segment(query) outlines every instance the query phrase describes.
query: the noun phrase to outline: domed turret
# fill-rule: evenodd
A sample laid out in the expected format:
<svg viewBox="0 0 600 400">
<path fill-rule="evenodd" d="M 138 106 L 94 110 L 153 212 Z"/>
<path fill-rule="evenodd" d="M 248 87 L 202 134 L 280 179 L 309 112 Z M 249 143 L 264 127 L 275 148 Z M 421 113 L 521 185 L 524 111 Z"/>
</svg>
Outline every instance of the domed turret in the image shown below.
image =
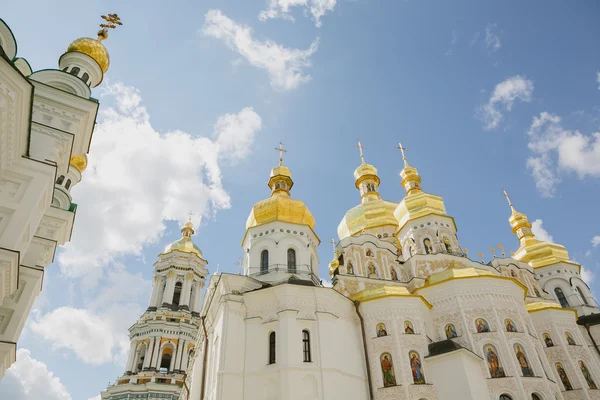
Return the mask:
<svg viewBox="0 0 600 400">
<path fill-rule="evenodd" d="M 202 253 L 198 246 L 193 243 L 191 237 L 194 233 L 192 221 L 188 221 L 181 230 L 182 236 L 181 238 L 173 242 L 165 247 L 163 254 L 166 254 L 174 251 L 178 251 L 186 253 L 192 253 L 197 255 L 198 257 L 203 258 Z"/>
</svg>

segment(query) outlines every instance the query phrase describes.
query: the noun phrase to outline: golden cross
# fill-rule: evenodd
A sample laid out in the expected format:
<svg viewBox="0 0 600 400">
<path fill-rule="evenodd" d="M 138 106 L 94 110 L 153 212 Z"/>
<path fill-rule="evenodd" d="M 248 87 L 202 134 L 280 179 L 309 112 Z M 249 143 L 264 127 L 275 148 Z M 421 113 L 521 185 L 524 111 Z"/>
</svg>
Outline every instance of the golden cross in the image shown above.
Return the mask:
<svg viewBox="0 0 600 400">
<path fill-rule="evenodd" d="M 106 29 L 114 29 L 118 26 L 122 25 L 120 18 L 117 14 L 109 14 L 107 15 L 101 15 L 101 18 L 106 21 L 106 23 L 102 23 L 101 22 L 100 27 Z"/>
<path fill-rule="evenodd" d="M 193 215 L 194 215 L 192 211 L 191 210 L 188 212 L 189 220 L 191 221 Z"/>
<path fill-rule="evenodd" d="M 357 139 L 357 144 L 354 146 L 357 147 L 359 150 L 361 159 L 361 163 L 363 164 L 365 163 L 364 158 L 363 149 L 366 149 L 366 147 L 361 144 L 360 139 Z"/>
<path fill-rule="evenodd" d="M 334 255 L 336 251 L 336 242 L 334 238 L 332 237 L 330 243 L 332 244 Z"/>
<path fill-rule="evenodd" d="M 405 154 L 405 150 L 407 150 L 408 149 L 403 147 L 401 142 L 399 140 L 398 145 L 394 146 L 401 151 L 403 160 L 404 162 L 405 167 L 408 166 L 407 160 Z"/>
<path fill-rule="evenodd" d="M 506 198 L 511 209 L 512 210 L 514 211 L 514 208 L 512 203 L 510 197 L 506 191 L 506 190 L 503 189 L 503 196 L 506 197 Z"/>
<path fill-rule="evenodd" d="M 280 141 L 279 145 L 276 149 L 275 147 L 274 149 L 279 152 L 279 165 L 282 166 L 283 160 L 283 153 L 287 153 L 287 149 L 286 151 L 283 147 L 283 143 Z"/>
</svg>

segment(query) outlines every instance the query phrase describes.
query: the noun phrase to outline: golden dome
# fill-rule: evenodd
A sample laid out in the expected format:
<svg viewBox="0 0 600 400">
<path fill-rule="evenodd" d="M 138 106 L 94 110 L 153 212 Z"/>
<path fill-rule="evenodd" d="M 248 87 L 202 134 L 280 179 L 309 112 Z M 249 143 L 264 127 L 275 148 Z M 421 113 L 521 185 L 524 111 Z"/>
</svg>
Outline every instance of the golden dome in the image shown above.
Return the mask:
<svg viewBox="0 0 600 400">
<path fill-rule="evenodd" d="M 169 253 L 173 251 L 178 251 L 186 253 L 191 253 L 195 254 L 201 258 L 203 257 L 202 253 L 198 246 L 193 243 L 191 237 L 194 233 L 191 221 L 188 221 L 181 230 L 182 234 L 182 237 L 165 247 L 163 254 Z"/>
<path fill-rule="evenodd" d="M 365 163 L 363 163 L 357 167 L 354 172 L 354 176 L 356 180 L 355 186 L 358 188 L 360 184 L 365 178 L 370 177 L 374 178 L 379 185 L 379 178 L 377 174 L 378 172 L 376 168 L 372 165 Z"/>
<path fill-rule="evenodd" d="M 489 271 L 481 269 L 477 269 L 472 267 L 462 267 L 451 264 L 448 268 L 442 271 L 433 274 L 427 277 L 426 281 L 425 286 L 437 284 L 445 281 L 460 278 L 467 278 L 485 276 L 497 276 Z"/>
<path fill-rule="evenodd" d="M 255 204 L 252 209 L 246 223 L 246 230 L 254 227 L 277 221 L 302 225 L 306 225 L 314 230 L 315 224 L 315 220 L 307 206 L 302 201 L 291 198 L 289 193 L 293 184 L 290 169 L 282 165 L 279 165 L 271 170 L 270 177 L 268 184 L 272 191 L 271 197 L 260 201 Z"/>
<path fill-rule="evenodd" d="M 347 211 L 343 219 L 338 226 L 338 236 L 340 240 L 358 233 L 364 230 L 384 226 L 397 226 L 397 222 L 394 216 L 394 211 L 397 207 L 397 203 L 387 201 L 380 199 L 366 201 L 358 205 Z"/>
<path fill-rule="evenodd" d="M 108 70 L 110 62 L 109 54 L 107 50 L 100 40 L 85 37 L 74 40 L 67 48 L 66 52 L 79 52 L 85 54 L 89 56 L 96 61 L 104 73 Z"/>
<path fill-rule="evenodd" d="M 72 156 L 70 160 L 70 165 L 74 167 L 76 169 L 81 173 L 87 168 L 87 157 L 86 153 L 81 155 L 77 156 Z"/>
</svg>

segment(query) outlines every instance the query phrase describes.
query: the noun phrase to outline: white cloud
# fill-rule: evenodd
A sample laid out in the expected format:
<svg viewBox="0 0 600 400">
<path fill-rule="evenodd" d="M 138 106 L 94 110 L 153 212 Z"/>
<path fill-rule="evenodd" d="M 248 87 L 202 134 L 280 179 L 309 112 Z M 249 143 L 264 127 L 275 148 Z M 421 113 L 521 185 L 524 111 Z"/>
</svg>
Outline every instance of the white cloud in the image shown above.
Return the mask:
<svg viewBox="0 0 600 400">
<path fill-rule="evenodd" d="M 192 209 L 195 214 L 195 226 L 204 217 L 213 215 L 217 210 L 230 208 L 230 198 L 222 185 L 220 165 L 221 159 L 233 163 L 247 156 L 255 135 L 261 128 L 261 117 L 250 108 L 244 108 L 239 113 L 222 115 L 216 123 L 212 138 L 192 135 L 179 131 L 160 133 L 153 128 L 146 108 L 142 105 L 140 93 L 137 89 L 118 83 L 107 86 L 105 96 L 115 100 L 117 107 L 104 109 L 101 114 L 101 121 L 96 128 L 90 151 L 89 164 L 81 183 L 74 188 L 72 194 L 79 206 L 72 239 L 58 255 L 61 272 L 70 277 L 89 276 L 99 266 L 105 265 L 121 255 L 140 253 L 143 246 L 156 241 L 164 231 L 164 220 L 185 220 L 187 211 Z"/>
<path fill-rule="evenodd" d="M 538 117 L 534 117 L 528 133 L 529 141 L 528 147 L 534 154 L 528 158 L 527 165 L 530 169 L 538 187 L 543 196 L 550 197 L 554 195 L 557 185 L 560 181 L 560 172 L 575 172 L 580 179 L 587 177 L 600 177 L 600 131 L 589 135 L 584 135 L 578 131 L 565 130 L 561 124 L 561 117 L 543 111 Z"/>
<path fill-rule="evenodd" d="M 101 400 L 101 395 L 98 395 L 92 398 L 87 399 L 89 400 Z"/>
<path fill-rule="evenodd" d="M 490 51 L 494 52 L 500 50 L 502 45 L 500 37 L 502 31 L 498 32 L 496 23 L 486 25 L 485 34 L 485 40 L 486 46 Z"/>
<path fill-rule="evenodd" d="M 58 377 L 48 370 L 47 366 L 42 362 L 32 358 L 29 350 L 22 348 L 17 351 L 17 360 L 6 372 L 6 374 L 0 383 L 0 398 L 14 400 L 72 400 L 71 396 Z"/>
<path fill-rule="evenodd" d="M 595 275 L 592 271 L 587 269 L 582 266 L 581 265 L 580 275 L 581 277 L 588 286 L 595 280 Z"/>
<path fill-rule="evenodd" d="M 446 50 L 445 55 L 447 56 L 451 56 L 453 53 L 455 48 L 458 41 L 458 35 L 455 29 L 452 32 L 452 37 L 450 45 L 450 47 Z"/>
<path fill-rule="evenodd" d="M 325 287 L 331 288 L 332 287 L 332 283 L 331 280 L 326 279 L 322 279 L 321 284 Z"/>
<path fill-rule="evenodd" d="M 510 112 L 515 101 L 519 100 L 523 102 L 530 102 L 534 88 L 533 82 L 519 75 L 510 77 L 496 85 L 494 90 L 487 104 L 483 105 L 479 111 L 480 117 L 485 124 L 485 128 L 489 130 L 497 128 L 504 117 L 500 109 L 503 105 L 506 111 Z"/>
<path fill-rule="evenodd" d="M 320 27 L 322 26 L 321 18 L 326 14 L 334 10 L 337 0 L 269 0 L 268 8 L 260 12 L 259 19 L 264 22 L 269 19 L 276 18 L 280 18 L 294 21 L 294 18 L 291 14 L 291 9 L 295 7 L 303 7 L 306 14 L 310 13 L 315 24 L 315 26 Z"/>
<path fill-rule="evenodd" d="M 600 244 L 600 235 L 593 237 L 591 242 L 594 247 L 598 247 Z"/>
<path fill-rule="evenodd" d="M 261 41 L 254 39 L 251 27 L 238 24 L 226 16 L 219 10 L 208 10 L 205 16 L 205 21 L 202 31 L 204 35 L 223 40 L 233 50 L 239 53 L 253 66 L 266 70 L 270 78 L 271 85 L 275 88 L 281 90 L 289 90 L 297 88 L 301 84 L 308 82 L 311 78 L 304 70 L 311 65 L 310 58 L 318 49 L 318 38 L 305 50 L 285 47 L 271 40 Z"/>
<path fill-rule="evenodd" d="M 532 228 L 531 229 L 534 234 L 538 240 L 545 241 L 545 242 L 554 243 L 553 238 L 542 226 L 544 222 L 540 219 L 536 219 L 532 224 Z"/>
</svg>

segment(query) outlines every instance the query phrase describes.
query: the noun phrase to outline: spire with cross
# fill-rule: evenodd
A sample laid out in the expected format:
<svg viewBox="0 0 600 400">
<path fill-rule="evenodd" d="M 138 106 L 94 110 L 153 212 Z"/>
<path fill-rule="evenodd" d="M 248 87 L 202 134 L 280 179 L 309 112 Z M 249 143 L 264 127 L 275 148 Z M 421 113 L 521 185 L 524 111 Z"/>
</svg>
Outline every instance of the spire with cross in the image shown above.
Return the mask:
<svg viewBox="0 0 600 400">
<path fill-rule="evenodd" d="M 407 160 L 405 154 L 405 150 L 407 150 L 407 149 L 403 147 L 401 142 L 399 141 L 397 145 L 394 147 L 397 149 L 402 153 L 402 157 L 404 162 L 404 166 L 407 167 L 408 165 Z"/>
<path fill-rule="evenodd" d="M 332 237 L 330 242 L 332 245 L 334 255 L 336 255 L 336 242 L 334 238 L 335 237 Z"/>
<path fill-rule="evenodd" d="M 283 147 L 283 143 L 280 141 L 279 145 L 276 149 L 275 147 L 274 149 L 279 152 L 279 166 L 282 166 L 283 164 L 283 153 L 287 153 L 287 149 L 286 151 Z"/>
<path fill-rule="evenodd" d="M 108 29 L 114 29 L 118 26 L 123 25 L 120 18 L 117 14 L 109 14 L 107 15 L 101 15 L 101 18 L 105 21 L 99 25 L 102 29 L 97 33 L 99 41 L 105 40 L 108 36 Z"/>
<path fill-rule="evenodd" d="M 188 220 L 190 221 L 192 220 L 192 216 L 194 216 L 194 214 L 190 209 L 188 212 Z"/>
<path fill-rule="evenodd" d="M 515 210 L 511 201 L 511 199 L 507 192 L 503 188 L 503 196 L 506 197 L 506 198 L 511 209 L 514 213 Z"/>
<path fill-rule="evenodd" d="M 367 148 L 361 144 L 360 139 L 357 139 L 357 144 L 354 146 L 357 147 L 359 149 L 361 160 L 361 164 L 365 164 L 364 155 L 362 150 Z"/>
</svg>

